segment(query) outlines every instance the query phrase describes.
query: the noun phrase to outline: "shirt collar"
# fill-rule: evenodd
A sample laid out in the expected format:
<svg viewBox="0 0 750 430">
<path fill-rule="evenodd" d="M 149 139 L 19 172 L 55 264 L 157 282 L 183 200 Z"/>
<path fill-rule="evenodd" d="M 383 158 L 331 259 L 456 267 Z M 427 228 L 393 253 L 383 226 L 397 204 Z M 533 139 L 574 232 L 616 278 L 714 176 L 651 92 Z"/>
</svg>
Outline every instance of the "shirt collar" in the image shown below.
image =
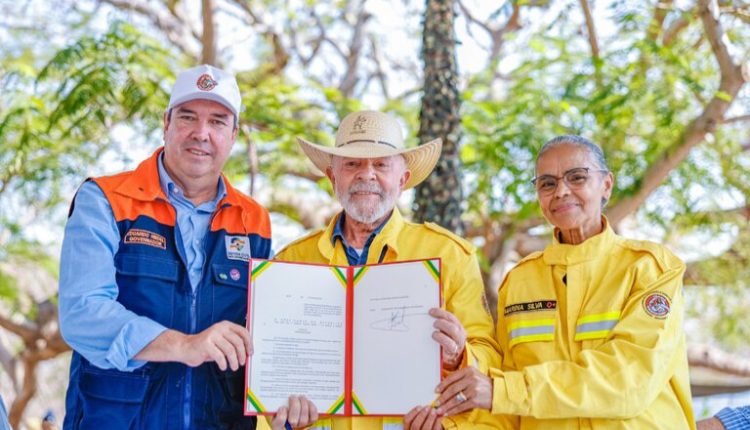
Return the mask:
<svg viewBox="0 0 750 430">
<path fill-rule="evenodd" d="M 334 226 L 333 232 L 331 236 L 331 241 L 332 245 L 335 245 L 336 240 L 340 239 L 344 245 L 349 246 L 346 241 L 343 234 L 343 228 L 345 220 L 345 212 L 342 212 L 338 218 Z M 368 237 L 367 243 L 371 242 L 372 238 L 382 231 L 384 227 L 392 216 L 393 210 L 387 217 Z"/>
<path fill-rule="evenodd" d="M 558 228 L 553 233 L 553 242 L 544 250 L 543 257 L 545 263 L 549 265 L 569 265 L 581 263 L 599 258 L 611 252 L 616 241 L 616 235 L 612 229 L 606 217 L 602 216 L 603 229 L 601 233 L 587 239 L 583 242 L 577 245 L 565 244 L 560 242 L 558 238 Z"/>
<path fill-rule="evenodd" d="M 163 158 L 165 153 L 163 151 L 157 158 L 158 170 L 160 185 L 162 191 L 168 199 L 172 197 L 172 192 L 176 189 L 180 189 L 176 183 L 172 180 L 164 166 Z M 227 195 L 227 191 L 223 176 L 219 176 L 217 188 L 217 193 L 214 199 L 210 202 L 214 208 L 217 203 Z M 184 193 L 180 191 L 179 196 L 184 199 Z"/>
</svg>

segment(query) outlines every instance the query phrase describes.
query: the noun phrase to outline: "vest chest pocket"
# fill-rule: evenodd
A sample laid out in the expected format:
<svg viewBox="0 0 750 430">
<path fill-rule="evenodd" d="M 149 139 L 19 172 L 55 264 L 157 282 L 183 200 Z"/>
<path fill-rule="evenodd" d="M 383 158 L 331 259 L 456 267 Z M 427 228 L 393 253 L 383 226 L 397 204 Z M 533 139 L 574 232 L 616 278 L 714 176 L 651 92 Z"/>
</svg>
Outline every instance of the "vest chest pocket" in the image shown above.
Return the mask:
<svg viewBox="0 0 750 430">
<path fill-rule="evenodd" d="M 118 254 L 115 258 L 115 265 L 117 273 L 117 282 L 119 291 L 117 300 L 129 310 L 152 319 L 168 327 L 172 326 L 174 296 L 177 292 L 178 270 L 178 263 L 172 260 L 156 258 L 142 255 Z"/>
<path fill-rule="evenodd" d="M 84 429 L 123 428 L 140 428 L 139 423 L 142 419 L 141 410 L 150 406 L 143 404 L 149 387 L 149 372 L 145 369 L 138 369 L 132 372 L 123 372 L 112 369 L 100 369 L 90 364 L 82 365 L 81 371 L 80 388 L 83 412 L 77 428 Z"/>
<path fill-rule="evenodd" d="M 248 286 L 248 263 L 239 261 L 237 265 L 217 264 L 212 264 L 213 280 L 212 292 L 213 302 L 213 321 L 227 320 L 244 326 L 246 317 Z"/>
</svg>

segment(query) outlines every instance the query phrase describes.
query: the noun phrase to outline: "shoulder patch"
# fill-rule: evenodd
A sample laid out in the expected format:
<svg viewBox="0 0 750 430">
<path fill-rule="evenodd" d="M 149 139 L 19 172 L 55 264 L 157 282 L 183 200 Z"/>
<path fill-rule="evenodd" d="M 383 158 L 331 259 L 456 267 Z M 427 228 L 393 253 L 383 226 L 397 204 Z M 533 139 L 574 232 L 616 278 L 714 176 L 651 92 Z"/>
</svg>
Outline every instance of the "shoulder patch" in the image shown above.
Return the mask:
<svg viewBox="0 0 750 430">
<path fill-rule="evenodd" d="M 324 226 L 320 228 L 316 229 L 299 238 L 294 240 L 286 245 L 275 254 L 274 259 L 283 259 L 283 254 L 289 252 L 293 248 L 298 245 L 309 240 L 317 240 L 320 235 L 324 233 L 326 229 Z"/>
<path fill-rule="evenodd" d="M 114 190 L 124 182 L 133 172 L 132 170 L 110 175 L 95 177 L 90 177 L 86 179 L 86 182 L 91 181 L 101 188 L 105 194 Z"/>
<path fill-rule="evenodd" d="M 270 216 L 268 210 L 258 202 L 252 198 L 243 194 L 240 194 L 239 202 L 242 209 L 243 222 L 247 231 L 257 231 L 261 234 L 270 238 L 271 234 L 271 225 Z"/>
<path fill-rule="evenodd" d="M 663 245 L 653 242 L 645 240 L 624 239 L 621 243 L 624 247 L 634 251 L 647 253 L 652 256 L 662 271 L 678 268 L 684 266 L 684 262 L 667 248 Z"/>
<path fill-rule="evenodd" d="M 472 243 L 465 239 L 459 236 L 447 229 L 439 225 L 432 222 L 425 222 L 424 226 L 430 230 L 441 235 L 449 238 L 461 246 L 467 254 L 471 254 L 475 251 L 475 247 Z"/>
<path fill-rule="evenodd" d="M 531 261 L 539 258 L 543 256 L 543 251 L 535 251 L 521 259 L 516 265 L 519 265 L 528 261 Z"/>
<path fill-rule="evenodd" d="M 666 318 L 670 311 L 671 307 L 671 299 L 669 296 L 662 292 L 657 291 L 650 294 L 643 298 L 642 305 L 647 314 L 652 317 L 658 319 L 662 319 Z"/>
</svg>

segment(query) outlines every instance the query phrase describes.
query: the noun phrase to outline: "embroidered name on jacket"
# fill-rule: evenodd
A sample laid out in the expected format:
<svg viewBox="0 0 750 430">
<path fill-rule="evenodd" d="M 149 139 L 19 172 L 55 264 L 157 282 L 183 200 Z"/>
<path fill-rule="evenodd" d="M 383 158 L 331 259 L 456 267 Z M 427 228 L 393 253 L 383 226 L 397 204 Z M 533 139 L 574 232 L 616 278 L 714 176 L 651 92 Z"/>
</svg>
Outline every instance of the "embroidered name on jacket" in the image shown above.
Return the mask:
<svg viewBox="0 0 750 430">
<path fill-rule="evenodd" d="M 125 233 L 124 242 L 126 244 L 137 244 L 155 247 L 164 250 L 166 249 L 166 241 L 165 237 L 156 233 L 141 229 L 133 228 Z"/>
<path fill-rule="evenodd" d="M 536 311 L 555 310 L 557 302 L 554 300 L 540 300 L 542 301 L 537 301 L 513 304 L 505 307 L 504 312 L 505 316 L 515 313 L 523 312 Z"/>
</svg>

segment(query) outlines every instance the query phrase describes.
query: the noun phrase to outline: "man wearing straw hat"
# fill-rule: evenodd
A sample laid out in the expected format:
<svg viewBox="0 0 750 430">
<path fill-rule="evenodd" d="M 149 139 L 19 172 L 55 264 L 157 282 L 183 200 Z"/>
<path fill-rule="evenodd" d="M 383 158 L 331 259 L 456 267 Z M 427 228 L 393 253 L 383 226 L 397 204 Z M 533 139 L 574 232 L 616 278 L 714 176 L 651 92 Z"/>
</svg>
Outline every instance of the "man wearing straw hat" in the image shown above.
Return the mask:
<svg viewBox="0 0 750 430">
<path fill-rule="evenodd" d="M 395 205 L 402 191 L 413 187 L 425 179 L 433 169 L 440 156 L 441 140 L 437 139 L 415 148 L 405 149 L 400 123 L 388 114 L 372 111 L 362 111 L 350 114 L 343 119 L 336 134 L 335 147 L 321 146 L 298 138 L 301 148 L 317 168 L 324 172 L 331 182 L 343 210 L 332 219 L 326 228 L 312 233 L 290 244 L 275 257 L 279 260 L 340 265 L 358 265 L 438 257 L 442 259 L 445 309 L 431 309 L 430 314 L 435 318 L 433 339 L 441 345 L 444 371 L 451 371 L 463 366 L 477 366 L 484 370 L 496 357 L 496 346 L 493 336 L 493 321 L 485 305 L 483 285 L 474 248 L 470 243 L 432 223 L 418 224 L 405 221 Z M 401 428 L 411 429 L 470 428 L 498 428 L 496 420 L 488 414 L 474 412 L 448 418 L 438 417 L 430 406 L 416 406 L 402 420 L 378 417 L 328 418 L 317 421 L 311 429 L 330 429 L 385 430 Z M 399 385 L 405 381 L 393 381 Z"/>
</svg>

